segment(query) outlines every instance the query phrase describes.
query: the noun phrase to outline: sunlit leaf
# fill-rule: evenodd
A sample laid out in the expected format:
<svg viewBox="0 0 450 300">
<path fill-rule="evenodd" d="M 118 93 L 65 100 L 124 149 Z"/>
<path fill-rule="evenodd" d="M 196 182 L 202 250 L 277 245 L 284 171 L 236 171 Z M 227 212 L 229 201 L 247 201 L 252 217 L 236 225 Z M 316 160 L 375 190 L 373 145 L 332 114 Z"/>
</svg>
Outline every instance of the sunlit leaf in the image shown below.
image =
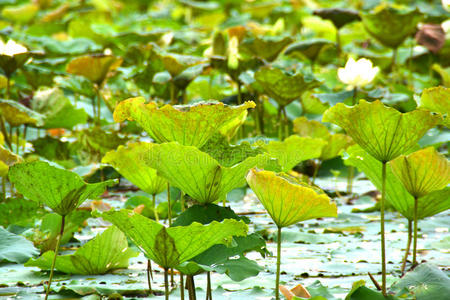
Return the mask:
<svg viewBox="0 0 450 300">
<path fill-rule="evenodd" d="M 389 163 L 394 174 L 398 177 L 410 194 L 416 197 L 421 197 L 433 191 L 442 189 L 450 183 L 450 163 L 444 156 L 440 154 L 431 146 L 408 155 L 402 155 L 391 161 Z"/>
<path fill-rule="evenodd" d="M 103 193 L 106 187 L 112 185 L 115 181 L 106 181 L 94 184 L 87 184 L 82 180 L 80 176 L 72 172 L 51 166 L 47 163 L 39 161 L 17 164 L 11 167 L 9 173 L 9 178 L 11 182 L 15 184 L 16 189 L 27 198 L 36 202 L 45 204 L 58 214 L 62 215 L 66 215 L 75 209 L 86 199 L 95 197 Z"/>
<path fill-rule="evenodd" d="M 288 74 L 280 69 L 268 66 L 259 69 L 255 74 L 255 78 L 263 87 L 266 94 L 278 102 L 281 106 L 285 106 L 301 97 L 303 93 L 320 85 L 320 82 L 312 78 L 307 77 L 300 73 L 293 75 Z"/>
<path fill-rule="evenodd" d="M 0 177 L 4 177 L 7 176 L 10 165 L 11 166 L 22 161 L 22 158 L 19 156 L 6 149 L 2 146 L 0 144 Z"/>
<path fill-rule="evenodd" d="M 445 126 L 450 127 L 450 88 L 440 86 L 426 89 L 422 92 L 420 107 L 422 107 L 441 114 L 444 115 L 444 122 Z"/>
<path fill-rule="evenodd" d="M 292 225 L 302 221 L 322 217 L 337 217 L 337 209 L 336 204 L 331 202 L 329 197 L 324 193 L 311 186 L 298 182 L 294 179 L 282 173 L 278 174 L 270 171 L 251 169 L 247 176 L 247 182 L 255 193 L 271 217 L 278 227 L 284 227 Z"/>
<path fill-rule="evenodd" d="M 222 103 L 201 103 L 192 105 L 178 106 L 165 105 L 159 108 L 156 103 L 152 102 L 145 104 L 145 99 L 142 97 L 126 99 L 118 104 L 114 112 L 114 120 L 117 122 L 122 122 L 126 120 L 134 120 L 154 139 L 159 143 L 170 142 L 176 141 L 184 145 L 189 145 L 200 147 L 219 130 L 240 117 L 247 109 L 255 107 L 255 103 L 251 101 L 245 103 L 239 106 L 228 106 Z"/>
<path fill-rule="evenodd" d="M 22 23 L 26 23 L 33 19 L 36 15 L 39 10 L 39 6 L 35 3 L 26 3 L 21 5 L 13 6 L 7 6 L 3 8 L 2 12 L 2 16 L 5 18 L 15 22 Z"/>
<path fill-rule="evenodd" d="M 7 261 L 9 262 L 22 263 L 26 262 L 29 258 L 38 255 L 39 251 L 34 247 L 32 243 L 25 238 L 21 236 L 11 233 L 2 227 L 0 225 L 0 262 Z"/>
<path fill-rule="evenodd" d="M 112 165 L 119 173 L 142 190 L 150 194 L 158 194 L 167 188 L 167 181 L 163 178 L 157 175 L 157 171 L 146 164 L 149 147 L 148 143 L 142 142 L 129 144 L 126 147 L 120 146 L 115 150 L 110 151 L 103 157 L 102 162 Z"/>
<path fill-rule="evenodd" d="M 63 273 L 87 275 L 104 274 L 111 270 L 125 268 L 127 268 L 129 259 L 138 255 L 138 253 L 128 247 L 128 243 L 125 235 L 116 226 L 112 226 L 88 242 L 78 249 L 73 254 L 58 256 L 56 259 L 55 269 Z M 30 267 L 34 266 L 44 270 L 50 270 L 54 255 L 54 251 L 47 251 L 40 258 L 30 260 L 24 265 Z"/>
<path fill-rule="evenodd" d="M 188 226 L 179 226 L 167 228 L 160 224 L 152 220 L 128 210 L 123 209 L 119 211 L 112 211 L 104 213 L 100 215 L 103 219 L 110 221 L 126 234 L 144 253 L 148 257 L 158 264 L 165 268 L 175 267 L 208 249 L 212 246 L 218 244 L 229 244 L 232 240 L 232 236 L 242 236 L 246 235 L 248 228 L 244 222 L 231 219 L 227 219 L 220 223 L 215 221 L 207 225 L 202 225 L 198 223 L 193 223 Z"/>
<path fill-rule="evenodd" d="M 69 62 L 66 69 L 68 73 L 76 75 L 80 75 L 99 85 L 102 84 L 107 77 L 109 72 L 116 70 L 122 63 L 122 59 L 109 55 L 105 55 L 87 55 L 76 58 Z"/>
<path fill-rule="evenodd" d="M 0 112 L 9 124 L 14 127 L 25 124 L 33 125 L 38 126 L 42 125 L 44 116 L 26 107 L 15 101 L 9 100 L 0 100 Z"/>
<path fill-rule="evenodd" d="M 420 138 L 431 128 L 438 124 L 441 118 L 426 110 L 419 109 L 406 113 L 402 113 L 393 108 L 387 107 L 380 101 L 368 102 L 361 99 L 358 105 L 350 107 L 340 103 L 329 109 L 324 113 L 323 122 L 331 122 L 336 124 L 345 130 L 348 135 L 366 151 L 371 155 L 380 161 L 387 162 L 405 153 L 416 145 Z"/>
</svg>

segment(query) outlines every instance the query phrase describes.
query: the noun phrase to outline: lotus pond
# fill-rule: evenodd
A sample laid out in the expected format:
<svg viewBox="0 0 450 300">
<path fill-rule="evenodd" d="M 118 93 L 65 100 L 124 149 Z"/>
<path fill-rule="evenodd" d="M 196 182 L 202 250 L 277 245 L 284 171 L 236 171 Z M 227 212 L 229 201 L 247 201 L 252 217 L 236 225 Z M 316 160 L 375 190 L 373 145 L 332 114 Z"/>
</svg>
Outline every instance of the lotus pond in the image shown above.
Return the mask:
<svg viewBox="0 0 450 300">
<path fill-rule="evenodd" d="M 450 167 L 448 159 L 450 98 L 450 2 L 435 0 L 404 1 L 317 0 L 247 1 L 135 0 L 0 0 L 0 177 L 0 298 L 9 299 L 265 299 L 365 300 L 390 299 L 447 300 L 450 296 Z"/>
</svg>

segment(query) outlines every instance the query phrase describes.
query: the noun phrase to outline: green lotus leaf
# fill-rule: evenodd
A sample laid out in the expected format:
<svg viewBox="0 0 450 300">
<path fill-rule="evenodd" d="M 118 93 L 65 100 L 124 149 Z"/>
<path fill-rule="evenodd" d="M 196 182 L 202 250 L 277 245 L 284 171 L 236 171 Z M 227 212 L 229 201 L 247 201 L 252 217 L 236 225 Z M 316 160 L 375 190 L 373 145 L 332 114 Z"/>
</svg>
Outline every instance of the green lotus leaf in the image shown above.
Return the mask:
<svg viewBox="0 0 450 300">
<path fill-rule="evenodd" d="M 6 177 L 8 173 L 9 167 L 10 167 L 15 164 L 18 163 L 22 162 L 22 158 L 19 156 L 6 149 L 2 146 L 0 144 L 0 177 Z"/>
<path fill-rule="evenodd" d="M 41 219 L 46 212 L 39 204 L 33 201 L 20 198 L 7 198 L 0 203 L 0 226 L 7 227 L 11 225 L 17 225 L 24 228 L 30 228 L 35 226 L 37 220 Z"/>
<path fill-rule="evenodd" d="M 55 269 L 61 272 L 69 274 L 91 275 L 104 274 L 111 270 L 118 269 L 127 268 L 129 259 L 138 256 L 138 252 L 128 248 L 128 242 L 125 234 L 115 226 L 111 226 L 102 233 L 98 235 L 78 249 L 72 254 L 59 256 L 56 258 Z M 53 251 L 47 251 L 40 257 L 36 259 L 31 259 L 24 265 L 30 267 L 38 267 L 44 270 L 50 270 L 53 259 L 55 255 Z"/>
<path fill-rule="evenodd" d="M 270 157 L 278 159 L 278 162 L 281 167 L 281 171 L 286 172 L 290 171 L 294 167 L 301 162 L 306 160 L 320 157 L 321 153 L 327 142 L 320 138 L 300 137 L 296 135 L 292 135 L 281 142 L 279 141 L 272 141 L 267 144 L 260 146 L 265 150 Z"/>
<path fill-rule="evenodd" d="M 358 11 L 348 9 L 338 8 L 325 8 L 323 9 L 319 9 L 314 11 L 314 15 L 320 16 L 323 19 L 330 20 L 338 30 L 347 24 L 357 21 L 361 20 Z"/>
<path fill-rule="evenodd" d="M 0 226 L 0 263 L 6 261 L 18 263 L 23 263 L 27 261 L 31 257 L 35 256 L 39 254 L 39 252 L 29 240 L 22 236 L 18 235 L 12 233 Z"/>
<path fill-rule="evenodd" d="M 37 126 L 42 126 L 44 116 L 22 105 L 15 101 L 9 100 L 0 100 L 0 112 L 8 123 L 13 127 L 21 125 L 26 124 Z"/>
<path fill-rule="evenodd" d="M 49 129 L 52 128 L 65 128 L 71 130 L 76 124 L 83 124 L 87 122 L 87 113 L 82 109 L 76 109 L 71 103 L 69 99 L 64 96 L 63 92 L 60 89 L 54 88 L 37 92 L 34 97 L 32 102 L 32 109 L 45 116 L 43 128 Z"/>
<path fill-rule="evenodd" d="M 66 71 L 71 74 L 78 75 L 82 76 L 88 79 L 92 82 L 101 85 L 107 77 L 109 72 L 116 70 L 122 63 L 122 59 L 115 57 L 111 55 L 87 55 L 75 58 L 69 62 L 66 68 Z"/>
<path fill-rule="evenodd" d="M 31 54 L 30 52 L 26 52 L 22 53 L 16 54 L 12 56 L 4 55 L 0 54 L 0 68 L 3 70 L 6 77 L 11 77 L 14 72 L 18 69 L 22 67 L 29 58 L 30 58 Z"/>
<path fill-rule="evenodd" d="M 229 245 L 233 236 L 245 236 L 248 230 L 247 225 L 242 221 L 238 221 L 231 219 L 227 219 L 220 223 L 215 221 L 212 222 L 208 225 L 202 225 L 195 222 L 188 226 L 179 226 L 167 228 L 157 222 L 128 210 L 122 209 L 123 210 L 105 212 L 99 216 L 115 225 L 127 235 L 144 253 L 149 258 L 164 268 L 174 268 L 208 249 L 212 246 L 218 244 L 222 244 Z"/>
<path fill-rule="evenodd" d="M 306 136 L 314 138 L 321 138 L 325 140 L 329 139 L 331 135 L 328 130 L 326 126 L 320 122 L 313 120 L 309 120 L 305 117 L 297 117 L 293 122 L 293 128 L 294 132 L 301 136 L 306 137 Z"/>
<path fill-rule="evenodd" d="M 450 181 L 450 163 L 444 156 L 440 154 L 431 146 L 408 155 L 402 155 L 391 161 L 389 163 L 393 172 L 400 180 L 411 195 L 418 198 L 423 196 L 433 191 L 443 189 Z"/>
<path fill-rule="evenodd" d="M 251 101 L 246 102 L 239 106 L 228 106 L 220 102 L 206 103 L 200 103 L 192 105 L 175 106 L 165 105 L 159 108 L 156 103 L 151 102 L 145 105 L 145 99 L 141 97 L 127 99 L 119 103 L 114 112 L 114 119 L 117 123 L 126 120 L 135 120 L 157 143 L 174 142 L 179 142 L 180 144 L 201 147 L 219 130 L 226 127 L 231 123 L 240 118 L 246 114 L 247 109 L 255 107 L 255 103 Z"/>
<path fill-rule="evenodd" d="M 378 100 L 371 103 L 361 99 L 358 105 L 350 107 L 340 103 L 329 109 L 323 114 L 323 122 L 331 122 L 343 128 L 350 137 L 372 156 L 382 162 L 387 162 L 406 152 L 415 146 L 420 138 L 431 128 L 440 122 L 441 117 L 437 116 L 426 110 L 419 109 L 406 113 L 402 113 L 393 108 L 388 107 Z"/>
<path fill-rule="evenodd" d="M 301 58 L 306 58 L 312 61 L 316 60 L 322 50 L 327 46 L 333 45 L 333 42 L 325 39 L 308 39 L 308 40 L 295 43 L 290 45 L 283 54 L 290 55 L 298 56 Z"/>
<path fill-rule="evenodd" d="M 274 161 L 267 155 L 260 154 L 246 159 L 230 167 L 222 166 L 219 162 L 209 155 L 192 146 L 185 146 L 175 142 L 160 144 L 147 144 L 147 156 L 143 158 L 145 160 L 145 164 L 157 170 L 159 175 L 165 178 L 174 186 L 180 189 L 201 204 L 211 203 L 225 198 L 227 193 L 235 188 L 245 185 L 245 175 L 249 169 L 257 166 L 264 167 Z"/>
<path fill-rule="evenodd" d="M 438 64 L 433 64 L 432 66 L 432 70 L 433 70 L 439 74 L 441 78 L 443 86 L 444 86 L 449 89 L 450 85 L 450 68 L 448 67 L 445 68 Z"/>
<path fill-rule="evenodd" d="M 440 86 L 438 87 L 428 88 L 424 90 L 421 96 L 421 103 L 420 107 L 422 107 L 441 114 L 444 115 L 444 125 L 450 128 L 450 88 Z"/>
<path fill-rule="evenodd" d="M 205 61 L 203 58 L 194 56 L 184 55 L 172 53 L 166 53 L 164 54 L 160 54 L 160 57 L 164 65 L 164 67 L 170 74 L 173 78 L 179 75 L 188 68 L 201 63 Z"/>
<path fill-rule="evenodd" d="M 387 202 L 396 210 L 409 220 L 414 220 L 414 199 L 398 178 L 394 174 L 390 168 L 386 168 L 386 196 Z M 352 145 L 346 151 L 347 155 L 344 156 L 344 161 L 346 165 L 351 165 L 357 168 L 367 176 L 377 189 L 381 188 L 382 179 L 381 162 L 377 160 L 357 145 Z M 446 210 L 450 208 L 450 188 L 436 191 L 418 199 L 418 219 L 423 219 Z"/>
<path fill-rule="evenodd" d="M 323 217 L 337 217 L 337 207 L 335 203 L 331 203 L 329 197 L 324 193 L 311 186 L 298 182 L 284 174 L 261 170 L 251 169 L 247 176 L 247 181 L 249 185 L 263 205 L 275 223 L 280 228 L 292 225 L 305 220 L 313 219 Z"/>
<path fill-rule="evenodd" d="M 268 66 L 259 69 L 255 74 L 255 80 L 262 85 L 266 94 L 278 102 L 279 105 L 284 107 L 293 101 L 300 98 L 304 92 L 319 86 L 321 83 L 313 78 L 309 78 L 300 73 L 293 75 L 286 73 L 280 69 Z"/>
<path fill-rule="evenodd" d="M 386 6 L 373 12 L 363 13 L 362 16 L 362 21 L 367 32 L 385 46 L 392 48 L 398 48 L 408 36 L 409 36 L 415 32 L 417 24 L 421 21 L 423 16 L 421 12 L 417 9 L 410 11 L 402 11 L 392 7 Z"/>
<path fill-rule="evenodd" d="M 17 190 L 27 198 L 36 202 L 45 204 L 58 214 L 65 216 L 79 206 L 85 199 L 95 197 L 103 193 L 106 187 L 114 184 L 114 181 L 110 180 L 94 184 L 88 184 L 84 182 L 80 176 L 72 172 L 52 166 L 45 162 L 36 161 L 33 162 L 17 164 L 11 167 L 9 171 L 9 179 L 15 186 Z"/>
<path fill-rule="evenodd" d="M 167 181 L 163 178 L 157 175 L 157 171 L 146 164 L 146 160 L 144 159 L 147 155 L 149 147 L 148 143 L 142 142 L 129 144 L 126 146 L 128 147 L 120 146 L 115 150 L 110 151 L 103 157 L 102 162 L 112 165 L 119 173 L 142 190 L 151 195 L 155 195 L 164 191 L 167 187 Z"/>
<path fill-rule="evenodd" d="M 323 148 L 320 157 L 319 157 L 321 161 L 329 160 L 338 156 L 346 149 L 351 145 L 354 144 L 352 138 L 347 135 L 343 134 L 335 134 L 331 135 L 327 142 L 328 142 Z"/>
<path fill-rule="evenodd" d="M 241 51 L 248 52 L 252 55 L 270 62 L 275 60 L 284 48 L 292 42 L 292 38 L 288 37 L 281 38 L 279 37 L 274 37 L 264 36 L 260 37 L 256 36 L 250 39 L 244 40 L 239 47 Z"/>
<path fill-rule="evenodd" d="M 2 11 L 2 16 L 5 18 L 14 22 L 21 23 L 25 24 L 32 20 L 35 17 L 39 10 L 39 6 L 38 4 L 29 2 L 30 3 L 25 3 L 21 5 L 7 6 L 4 7 Z"/>
</svg>

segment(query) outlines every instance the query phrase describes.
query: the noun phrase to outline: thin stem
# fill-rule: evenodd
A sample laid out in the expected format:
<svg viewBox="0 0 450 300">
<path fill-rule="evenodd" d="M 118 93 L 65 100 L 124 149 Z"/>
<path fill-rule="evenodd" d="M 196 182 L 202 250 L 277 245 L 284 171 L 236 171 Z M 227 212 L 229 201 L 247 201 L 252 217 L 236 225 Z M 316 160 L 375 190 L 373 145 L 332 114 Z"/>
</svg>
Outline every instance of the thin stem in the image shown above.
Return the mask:
<svg viewBox="0 0 450 300">
<path fill-rule="evenodd" d="M 414 199 L 414 233 L 413 252 L 413 266 L 416 266 L 417 264 L 417 256 L 416 258 L 417 252 L 417 248 L 418 222 L 418 199 L 416 196 Z"/>
<path fill-rule="evenodd" d="M 101 96 L 100 88 L 101 87 L 97 86 L 95 88 L 97 96 L 97 122 L 99 126 L 101 123 L 101 101 L 102 97 Z"/>
<path fill-rule="evenodd" d="M 395 77 L 396 64 L 398 48 L 394 48 L 393 51 L 392 55 L 391 70 Z"/>
<path fill-rule="evenodd" d="M 12 146 L 11 142 L 10 137 L 6 129 L 4 117 L 1 114 L 0 116 L 0 128 L 3 135 L 6 143 L 11 151 L 12 151 Z"/>
<path fill-rule="evenodd" d="M 402 275 L 404 274 L 404 270 L 405 270 L 406 263 L 409 253 L 411 244 L 412 236 L 412 221 L 410 220 L 408 220 L 408 233 L 407 246 L 405 252 L 405 253 L 402 264 L 401 271 Z"/>
<path fill-rule="evenodd" d="M 171 104 L 176 104 L 175 87 L 175 85 L 173 81 L 170 81 L 170 96 Z"/>
<path fill-rule="evenodd" d="M 164 270 L 164 277 L 165 293 L 165 300 L 168 300 L 169 298 L 169 289 L 168 274 L 168 270 L 166 267 Z"/>
<path fill-rule="evenodd" d="M 314 183 L 316 178 L 321 165 L 321 163 L 322 162 L 318 161 L 315 163 L 313 176 L 312 183 L 313 185 Z"/>
<path fill-rule="evenodd" d="M 386 265 L 385 244 L 385 218 L 384 214 L 385 206 L 385 201 L 386 179 L 386 162 L 382 162 L 382 187 L 380 204 L 381 218 L 381 241 L 382 275 L 382 293 L 385 297 L 386 295 Z"/>
<path fill-rule="evenodd" d="M 285 107 L 283 107 L 283 110 L 282 108 L 284 123 L 283 121 L 284 127 L 284 137 L 288 137 L 289 135 L 289 121 L 287 115 L 287 113 Z"/>
<path fill-rule="evenodd" d="M 192 275 L 188 275 L 187 278 L 187 284 L 189 296 L 189 300 L 196 300 L 196 294 L 195 287 L 194 276 Z"/>
<path fill-rule="evenodd" d="M 65 217 L 63 214 L 61 222 L 61 227 L 60 232 L 57 239 L 57 243 L 56 243 L 54 256 L 52 262 L 51 268 L 48 285 L 45 297 L 45 300 L 47 300 L 49 295 L 52 281 L 53 277 L 54 269 L 56 261 L 57 256 L 59 251 L 60 243 L 61 240 L 64 232 L 65 221 Z"/>
<path fill-rule="evenodd" d="M 153 208 L 155 219 L 158 223 L 159 221 L 159 215 L 157 211 L 156 202 L 156 194 L 154 194 L 152 195 L 153 199 Z"/>
<path fill-rule="evenodd" d="M 206 298 L 208 300 L 212 300 L 212 296 L 211 283 L 211 277 L 210 272 L 207 272 L 207 288 L 206 295 L 207 293 Z"/>
<path fill-rule="evenodd" d="M 3 201 L 7 200 L 6 199 L 6 177 L 2 177 L 2 185 Z"/>
<path fill-rule="evenodd" d="M 353 92 L 352 103 L 353 107 L 356 103 L 357 91 L 357 87 L 354 87 Z"/>
<path fill-rule="evenodd" d="M 184 286 L 184 277 L 182 273 L 180 271 L 180 296 L 181 300 L 184 300 L 185 296 L 184 295 L 184 291 L 185 287 Z"/>
<path fill-rule="evenodd" d="M 180 198 L 181 211 L 184 212 L 186 208 L 185 207 L 185 202 L 184 195 L 185 195 L 183 191 L 181 191 Z"/>
<path fill-rule="evenodd" d="M 237 101 L 238 105 L 241 105 L 242 103 L 242 97 L 241 84 L 239 80 L 237 80 L 237 90 L 238 94 L 237 95 Z M 238 129 L 238 139 L 242 139 L 244 135 L 243 128 L 243 126 L 240 126 Z"/>
<path fill-rule="evenodd" d="M 281 227 L 278 227 L 277 244 L 277 264 L 276 279 L 275 290 L 276 296 L 276 300 L 280 300 L 279 293 L 280 274 L 281 256 Z"/>
<path fill-rule="evenodd" d="M 167 183 L 167 193 L 168 209 L 168 222 L 170 227 L 172 224 L 172 212 L 171 207 L 170 190 L 170 185 L 171 184 Z"/>
<path fill-rule="evenodd" d="M 6 91 L 6 99 L 9 99 L 10 97 L 10 78 L 11 77 L 7 76 L 7 80 Z"/>
<path fill-rule="evenodd" d="M 341 45 L 340 32 L 338 28 L 336 28 L 336 46 L 338 59 L 340 57 L 341 49 Z"/>
<path fill-rule="evenodd" d="M 24 146 L 23 147 L 23 153 L 25 153 L 26 147 L 26 140 L 28 125 L 26 124 L 24 124 L 23 133 Z"/>
<path fill-rule="evenodd" d="M 355 172 L 354 166 L 349 166 L 348 170 L 347 183 L 347 192 L 350 196 L 352 193 L 353 184 L 354 174 L 354 170 Z"/>
<path fill-rule="evenodd" d="M 147 260 L 147 276 L 149 292 L 148 292 L 150 296 L 152 293 L 152 288 L 151 284 L 152 272 L 151 261 L 149 260 Z"/>
<path fill-rule="evenodd" d="M 283 107 L 281 106 L 279 106 L 278 109 L 277 117 L 278 127 L 278 137 L 281 142 L 283 139 L 283 128 L 282 111 Z"/>
<path fill-rule="evenodd" d="M 20 133 L 20 128 L 18 127 L 16 127 L 16 152 L 15 150 L 16 154 L 19 154 L 19 145 L 20 141 L 19 139 Z"/>
</svg>

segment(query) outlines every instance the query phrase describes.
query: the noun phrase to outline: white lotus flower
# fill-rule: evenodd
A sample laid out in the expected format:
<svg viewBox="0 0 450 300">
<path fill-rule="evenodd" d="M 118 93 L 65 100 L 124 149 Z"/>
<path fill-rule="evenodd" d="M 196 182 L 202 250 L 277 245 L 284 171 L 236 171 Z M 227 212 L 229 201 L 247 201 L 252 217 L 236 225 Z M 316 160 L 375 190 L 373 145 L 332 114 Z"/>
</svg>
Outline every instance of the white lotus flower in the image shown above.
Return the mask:
<svg viewBox="0 0 450 300">
<path fill-rule="evenodd" d="M 450 11 L 450 0 L 441 0 L 443 8 L 447 11 Z"/>
<path fill-rule="evenodd" d="M 14 41 L 10 39 L 6 44 L 2 41 L 0 39 L 0 55 L 13 56 L 19 54 L 28 52 L 27 48 L 22 45 L 17 43 Z"/>
<path fill-rule="evenodd" d="M 356 62 L 353 58 L 349 58 L 344 68 L 338 68 L 338 77 L 340 81 L 348 85 L 349 85 L 349 89 L 357 87 L 360 88 L 372 82 L 376 75 L 379 71 L 379 67 L 373 67 L 372 63 L 369 59 L 362 58 L 357 61 Z"/>
</svg>

